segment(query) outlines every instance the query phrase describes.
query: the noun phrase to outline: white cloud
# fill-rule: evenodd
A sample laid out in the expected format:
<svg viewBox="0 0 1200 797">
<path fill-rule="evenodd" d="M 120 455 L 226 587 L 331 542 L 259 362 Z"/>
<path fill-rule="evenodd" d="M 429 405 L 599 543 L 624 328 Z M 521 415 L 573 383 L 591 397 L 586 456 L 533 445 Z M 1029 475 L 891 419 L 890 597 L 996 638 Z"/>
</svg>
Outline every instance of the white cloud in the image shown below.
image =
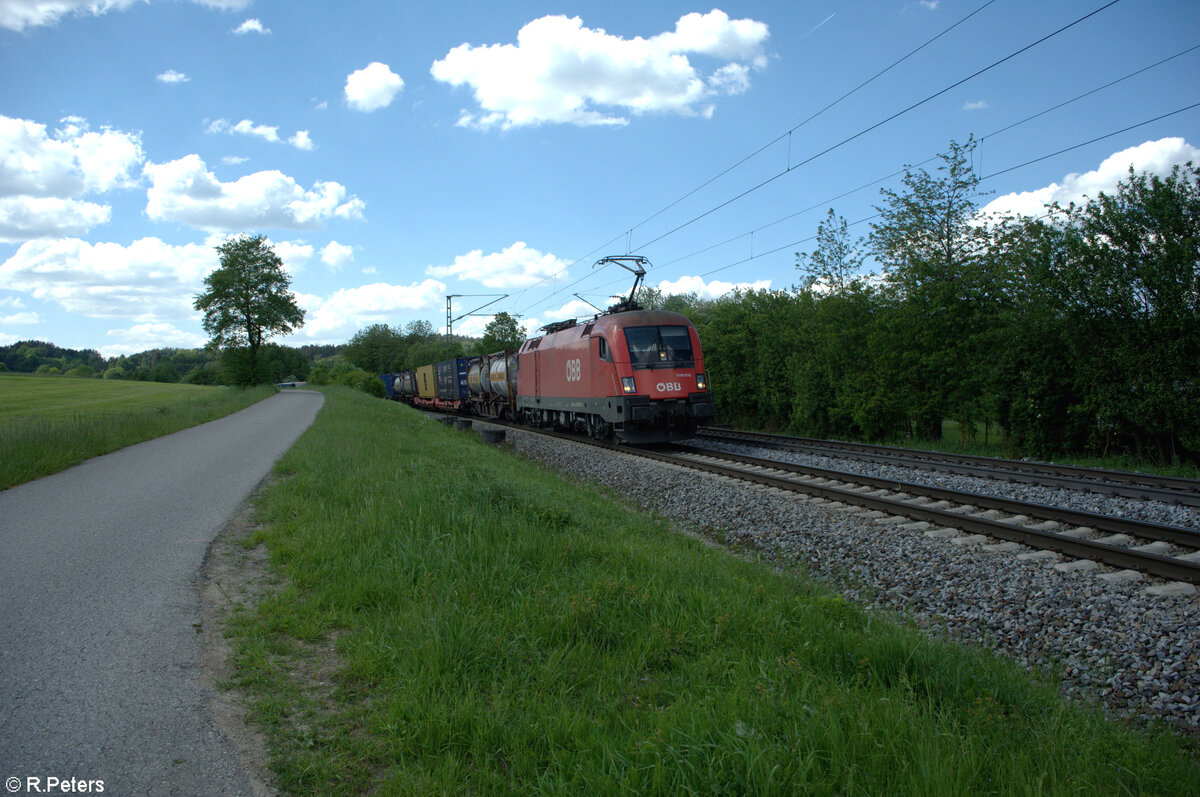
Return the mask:
<svg viewBox="0 0 1200 797">
<path fill-rule="evenodd" d="M 989 103 L 985 100 L 966 102 L 961 108 L 966 111 L 982 110 L 990 107 Z"/>
<path fill-rule="evenodd" d="M 279 142 L 278 126 L 259 125 L 248 119 L 244 119 L 234 124 L 222 118 L 212 121 L 206 128 L 206 132 L 217 134 L 222 133 L 248 135 L 258 137 L 270 142 Z"/>
<path fill-rule="evenodd" d="M 1118 152 L 1106 158 L 1097 169 L 1082 174 L 1074 173 L 1066 175 L 1062 180 L 1032 191 L 1011 193 L 994 199 L 980 210 L 983 217 L 1008 215 L 1040 216 L 1046 213 L 1046 205 L 1057 203 L 1064 206 L 1072 202 L 1080 204 L 1103 193 L 1114 193 L 1118 183 L 1129 179 L 1129 168 L 1163 177 L 1168 176 L 1174 166 L 1188 162 L 1200 162 L 1200 150 L 1190 145 L 1182 137 L 1172 137 L 1144 143 Z"/>
<path fill-rule="evenodd" d="M 86 121 L 76 117 L 65 117 L 52 137 L 43 124 L 0 115 L 0 240 L 14 242 L 33 238 L 83 234 L 93 227 L 109 222 L 111 214 L 110 206 L 81 200 L 81 196 L 135 186 L 137 182 L 135 175 L 144 158 L 139 134 L 125 133 L 106 128 L 98 132 L 90 131 Z"/>
<path fill-rule="evenodd" d="M 332 241 L 322 249 L 321 260 L 333 270 L 337 271 L 346 265 L 353 262 L 354 255 L 352 246 L 341 244 L 335 241 Z"/>
<path fill-rule="evenodd" d="M 278 133 L 279 127 L 255 123 L 247 118 L 235 123 L 222 118 L 213 121 L 205 128 L 206 132 L 215 134 L 246 135 L 260 138 L 270 143 L 279 143 L 283 141 Z M 314 146 L 308 130 L 302 130 L 287 139 L 287 143 L 301 150 L 312 150 Z"/>
<path fill-rule="evenodd" d="M 192 0 L 194 3 L 221 10 L 233 11 L 240 10 L 248 6 L 253 0 Z"/>
<path fill-rule="evenodd" d="M 187 82 L 191 79 L 185 74 L 169 68 L 166 72 L 161 73 L 156 76 L 156 80 L 168 84 L 175 84 Z"/>
<path fill-rule="evenodd" d="M 347 104 L 352 108 L 365 112 L 371 112 L 389 105 L 403 88 L 405 82 L 385 64 L 378 62 L 373 62 L 364 68 L 353 72 L 347 77 L 344 91 Z"/>
<path fill-rule="evenodd" d="M 717 280 L 706 282 L 701 276 L 684 276 L 677 280 L 659 282 L 656 288 L 665 295 L 675 295 L 693 293 L 703 299 L 717 299 L 735 290 L 765 290 L 770 288 L 771 280 L 762 280 L 751 282 L 732 283 Z"/>
<path fill-rule="evenodd" d="M 124 10 L 138 0 L 1 0 L 0 5 L 0 27 L 20 32 L 29 27 L 56 25 L 63 16 L 74 14 L 98 16 L 113 10 Z M 238 10 L 247 6 L 251 0 L 192 0 L 198 4 L 223 10 Z"/>
<path fill-rule="evenodd" d="M 503 289 L 528 287 L 546 278 L 555 276 L 566 277 L 567 263 L 556 256 L 530 248 L 524 242 L 518 241 L 501 252 L 483 255 L 482 250 L 474 250 L 464 255 L 456 256 L 453 266 L 429 266 L 425 271 L 429 276 L 476 281 L 489 288 Z"/>
<path fill-rule="evenodd" d="M 23 312 L 5 316 L 0 316 L 0 324 L 11 325 L 34 325 L 43 323 L 43 319 L 35 312 Z"/>
<path fill-rule="evenodd" d="M 248 33 L 267 34 L 271 33 L 270 29 L 263 26 L 260 20 L 256 18 L 248 18 L 236 28 L 232 32 L 236 35 L 243 35 Z"/>
<path fill-rule="evenodd" d="M 305 325 L 297 334 L 308 340 L 345 340 L 361 328 L 373 323 L 394 323 L 399 314 L 416 311 L 430 311 L 444 305 L 446 289 L 445 283 L 430 279 L 408 285 L 396 285 L 385 283 L 375 283 L 337 291 L 326 298 L 305 294 L 297 295 L 298 302 L 306 311 Z"/>
<path fill-rule="evenodd" d="M 135 171 L 144 159 L 140 134 L 116 131 L 106 127 L 99 132 L 92 132 L 85 121 L 76 117 L 65 117 L 53 137 L 47 134 L 46 126 L 32 121 L 0 115 L 0 196 L 40 196 L 71 197 L 90 192 L 101 192 L 133 186 L 137 183 Z"/>
<path fill-rule="evenodd" d="M 221 163 L 224 165 L 229 165 L 233 166 L 240 165 L 248 161 L 249 158 L 241 156 L 226 156 L 221 158 Z"/>
<path fill-rule="evenodd" d="M 61 17 L 68 14 L 90 14 L 98 16 L 114 9 L 122 10 L 132 4 L 136 0 L 6 0 L 0 3 L 0 26 L 17 31 L 21 31 L 28 27 L 56 24 Z"/>
<path fill-rule="evenodd" d="M 314 247 L 301 241 L 287 241 L 277 242 L 271 241 L 270 246 L 275 253 L 283 261 L 285 271 L 292 275 L 302 272 L 307 263 L 311 260 L 314 254 Z"/>
<path fill-rule="evenodd" d="M 300 229 L 317 227 L 330 218 L 361 219 L 365 203 L 356 197 L 347 197 L 346 189 L 340 183 L 317 181 L 306 191 L 290 177 L 276 170 L 256 172 L 232 182 L 220 182 L 198 155 L 192 154 L 176 160 L 159 164 L 148 161 L 143 170 L 150 183 L 146 213 L 153 221 L 172 221 L 211 231 L 237 231 L 266 228 Z"/>
<path fill-rule="evenodd" d="M 308 130 L 300 130 L 288 139 L 288 143 L 297 148 L 306 151 L 310 151 L 314 149 L 314 145 Z"/>
<path fill-rule="evenodd" d="M 23 244 L 12 257 L 0 265 L 0 281 L 7 290 L 25 293 L 37 300 L 57 304 L 70 313 L 99 318 L 128 318 L 143 323 L 194 318 L 193 296 L 202 289 L 203 276 L 218 265 L 218 256 L 212 246 L 195 244 L 174 246 L 152 237 L 140 239 L 127 246 L 114 243 L 91 243 L 75 238 L 30 241 Z"/>
<path fill-rule="evenodd" d="M 16 196 L 12 197 L 0 197 L 0 241 L 13 243 L 32 239 L 84 234 L 92 228 L 110 222 L 112 207 L 79 200 L 45 197 Z"/>
<path fill-rule="evenodd" d="M 742 64 L 732 63 L 719 68 L 710 79 L 710 84 L 713 88 L 730 95 L 735 95 L 743 93 L 749 89 L 749 67 Z"/>
<path fill-rule="evenodd" d="M 164 322 L 138 323 L 129 328 L 107 330 L 106 336 L 116 339 L 116 343 L 100 346 L 100 353 L 106 357 L 112 357 L 145 351 L 149 349 L 169 347 L 176 348 L 201 348 L 209 341 L 204 335 L 179 329 L 171 323 Z"/>
<path fill-rule="evenodd" d="M 625 39 L 600 29 L 584 28 L 579 17 L 545 16 L 526 24 L 518 33 L 517 44 L 471 45 L 466 43 L 454 48 L 430 67 L 433 78 L 454 86 L 471 85 L 482 113 L 463 112 L 458 121 L 460 126 L 509 128 L 550 122 L 583 125 L 628 124 L 628 118 L 622 114 L 668 111 L 686 115 L 711 116 L 716 95 L 743 93 L 749 86 L 749 67 L 763 68 L 768 61 L 761 47 L 770 34 L 766 24 L 749 19 L 733 20 L 716 8 L 707 14 L 689 13 L 678 20 L 674 30 L 648 38 Z M 691 62 L 691 54 L 728 61 L 706 78 Z"/>
</svg>

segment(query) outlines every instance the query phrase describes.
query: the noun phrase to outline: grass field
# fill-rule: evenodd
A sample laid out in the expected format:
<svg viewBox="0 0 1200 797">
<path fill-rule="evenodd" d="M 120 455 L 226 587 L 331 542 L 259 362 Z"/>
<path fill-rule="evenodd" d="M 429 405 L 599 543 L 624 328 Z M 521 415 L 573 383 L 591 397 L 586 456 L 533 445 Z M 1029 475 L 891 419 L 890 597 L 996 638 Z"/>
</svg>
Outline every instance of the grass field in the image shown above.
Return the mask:
<svg viewBox="0 0 1200 797">
<path fill-rule="evenodd" d="M 277 483 L 259 497 L 254 542 L 266 543 L 280 583 L 257 607 L 234 614 L 235 686 L 249 698 L 254 720 L 269 733 L 273 768 L 283 792 L 305 794 L 995 794 L 1195 794 L 1200 774 L 1185 745 L 1168 734 L 1140 734 L 1059 699 L 1054 688 L 983 652 L 938 642 L 906 626 L 862 611 L 795 572 L 780 573 L 689 538 L 595 490 L 567 484 L 554 473 L 398 405 L 333 387 L 316 422 L 276 466 Z"/>
<path fill-rule="evenodd" d="M 0 490 L 65 469 L 83 460 L 230 414 L 275 393 L 273 386 L 251 390 L 188 385 L 0 373 L 0 468 Z"/>
</svg>

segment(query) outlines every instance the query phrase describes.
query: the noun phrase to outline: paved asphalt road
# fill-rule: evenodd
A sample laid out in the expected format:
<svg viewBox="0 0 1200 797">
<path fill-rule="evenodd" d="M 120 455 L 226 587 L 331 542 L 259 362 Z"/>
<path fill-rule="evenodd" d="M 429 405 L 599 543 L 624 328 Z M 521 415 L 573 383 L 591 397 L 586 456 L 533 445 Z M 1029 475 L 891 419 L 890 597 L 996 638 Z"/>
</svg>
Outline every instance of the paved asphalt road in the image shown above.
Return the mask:
<svg viewBox="0 0 1200 797">
<path fill-rule="evenodd" d="M 280 456 L 312 422 L 324 399 L 320 392 L 284 392 L 231 416 L 88 461 L 67 471 L 0 493 L 0 773 L 7 793 L 27 793 L 28 778 L 38 778 L 44 790 L 54 777 L 63 783 L 102 779 L 105 795 L 197 795 L 250 794 L 250 786 L 227 739 L 216 727 L 209 707 L 213 689 L 203 678 L 198 576 L 208 546 Z"/>
</svg>

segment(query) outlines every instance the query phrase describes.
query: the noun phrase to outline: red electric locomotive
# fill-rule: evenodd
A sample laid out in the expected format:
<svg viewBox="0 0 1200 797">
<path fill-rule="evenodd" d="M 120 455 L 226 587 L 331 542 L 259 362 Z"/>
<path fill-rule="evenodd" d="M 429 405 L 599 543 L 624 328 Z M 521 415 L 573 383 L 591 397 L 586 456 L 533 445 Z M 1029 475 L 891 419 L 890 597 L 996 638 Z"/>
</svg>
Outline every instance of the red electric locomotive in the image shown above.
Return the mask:
<svg viewBox="0 0 1200 797">
<path fill-rule="evenodd" d="M 624 442 L 639 444 L 663 442 L 690 437 L 698 426 L 711 422 L 716 412 L 708 386 L 699 339 L 690 321 L 683 314 L 636 309 L 631 299 L 582 324 L 574 320 L 548 325 L 543 336 L 526 341 L 519 352 L 516 407 L 519 417 L 528 424 L 572 430 L 602 439 L 613 436 Z M 622 260 L 635 261 L 640 282 L 642 257 L 604 258 L 628 268 Z"/>
</svg>

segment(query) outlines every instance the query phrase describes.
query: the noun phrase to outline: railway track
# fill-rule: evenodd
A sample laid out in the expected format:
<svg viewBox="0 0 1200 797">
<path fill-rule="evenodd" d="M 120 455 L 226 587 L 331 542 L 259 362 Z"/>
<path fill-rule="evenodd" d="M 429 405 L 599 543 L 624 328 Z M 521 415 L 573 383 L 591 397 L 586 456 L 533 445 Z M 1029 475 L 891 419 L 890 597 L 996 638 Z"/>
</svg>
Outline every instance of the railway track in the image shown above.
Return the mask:
<svg viewBox="0 0 1200 797">
<path fill-rule="evenodd" d="M 1200 480 L 1127 472 L 918 450 L 711 428 L 705 428 L 696 435 L 700 439 L 732 443 L 747 443 L 757 446 L 782 449 L 826 457 L 849 458 L 881 464 L 940 471 L 961 475 L 1092 492 L 1108 495 L 1160 501 L 1200 508 Z"/>
<path fill-rule="evenodd" d="M 823 500 L 827 508 L 861 512 L 876 522 L 936 536 L 964 535 L 959 541 L 973 545 L 992 538 L 1001 549 L 1018 553 L 1020 546 L 1072 557 L 1079 563 L 1065 565 L 1077 569 L 1107 565 L 1117 570 L 1110 576 L 1120 580 L 1140 573 L 1169 581 L 1200 585 L 1200 530 L 1141 521 L 896 480 L 680 445 L 648 449 L 602 442 L 502 421 L 486 420 L 490 423 L 580 443 Z"/>
<path fill-rule="evenodd" d="M 1145 522 L 931 486 L 677 445 L 672 451 L 638 451 L 629 453 L 796 493 L 802 493 L 876 514 L 876 519 L 906 519 L 915 530 L 937 533 L 941 529 L 952 529 L 1053 552 L 1174 581 L 1200 584 L 1200 530 Z"/>
</svg>

